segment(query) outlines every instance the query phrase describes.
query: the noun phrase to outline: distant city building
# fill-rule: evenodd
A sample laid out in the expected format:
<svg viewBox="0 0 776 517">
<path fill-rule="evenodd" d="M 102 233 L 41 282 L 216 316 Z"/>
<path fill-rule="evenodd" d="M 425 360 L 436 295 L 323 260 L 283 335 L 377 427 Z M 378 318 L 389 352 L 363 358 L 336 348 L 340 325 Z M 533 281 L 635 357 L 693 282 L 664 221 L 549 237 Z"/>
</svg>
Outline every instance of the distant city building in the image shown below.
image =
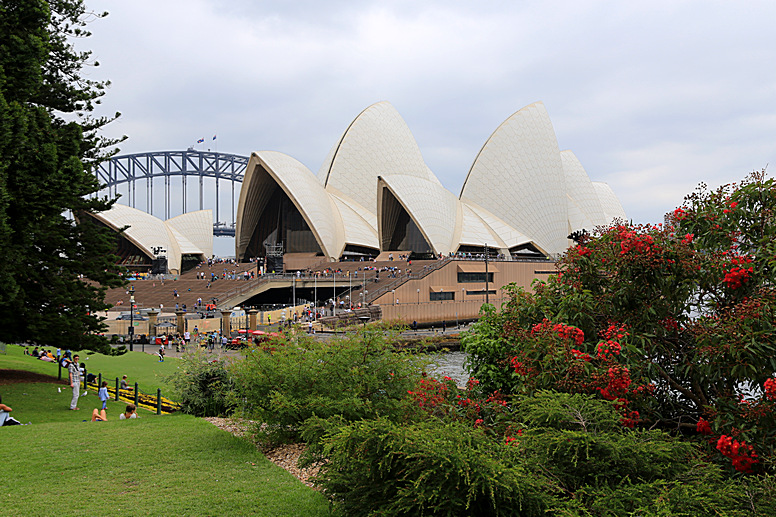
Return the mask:
<svg viewBox="0 0 776 517">
<path fill-rule="evenodd" d="M 237 211 L 235 249 L 237 260 L 264 257 L 281 249 L 285 255 L 316 256 L 330 260 L 408 251 L 416 257 L 456 253 L 482 253 L 487 245 L 491 253 L 498 252 L 506 256 L 536 256 L 562 253 L 570 243 L 566 236 L 579 229 L 591 229 L 626 216 L 620 203 L 608 184 L 592 182 L 572 151 L 560 151 L 548 113 L 540 101 L 514 113 L 496 129 L 476 156 L 458 197 L 444 187 L 425 163 L 419 148 L 406 123 L 389 102 L 379 102 L 361 112 L 332 147 L 317 175 L 292 157 L 276 151 L 252 152 L 244 177 Z"/>
</svg>

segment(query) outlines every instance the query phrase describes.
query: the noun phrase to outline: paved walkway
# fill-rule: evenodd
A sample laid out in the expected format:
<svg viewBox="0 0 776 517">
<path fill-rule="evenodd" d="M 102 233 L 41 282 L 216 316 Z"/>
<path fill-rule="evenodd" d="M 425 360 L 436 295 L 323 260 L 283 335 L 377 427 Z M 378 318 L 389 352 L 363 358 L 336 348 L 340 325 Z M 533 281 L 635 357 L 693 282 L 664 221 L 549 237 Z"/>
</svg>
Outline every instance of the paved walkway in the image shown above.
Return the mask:
<svg viewBox="0 0 776 517">
<path fill-rule="evenodd" d="M 401 333 L 401 337 L 408 339 L 421 339 L 433 337 L 439 337 L 459 333 L 470 329 L 470 325 L 461 325 L 459 329 L 454 326 L 447 329 L 445 333 L 442 333 L 440 328 L 434 329 L 428 328 L 415 331 L 409 330 Z M 240 357 L 240 351 L 231 349 L 222 349 L 219 345 L 209 352 L 215 357 Z M 158 345 L 148 344 L 144 345 L 134 344 L 134 351 L 143 351 L 150 355 L 156 356 L 159 348 Z M 329 340 L 345 333 L 325 332 L 318 332 L 313 336 L 320 340 Z M 176 352 L 174 345 L 173 347 L 166 347 L 165 352 L 165 357 L 180 357 L 184 352 Z M 276 326 L 271 329 L 261 328 L 265 331 L 277 331 Z"/>
</svg>

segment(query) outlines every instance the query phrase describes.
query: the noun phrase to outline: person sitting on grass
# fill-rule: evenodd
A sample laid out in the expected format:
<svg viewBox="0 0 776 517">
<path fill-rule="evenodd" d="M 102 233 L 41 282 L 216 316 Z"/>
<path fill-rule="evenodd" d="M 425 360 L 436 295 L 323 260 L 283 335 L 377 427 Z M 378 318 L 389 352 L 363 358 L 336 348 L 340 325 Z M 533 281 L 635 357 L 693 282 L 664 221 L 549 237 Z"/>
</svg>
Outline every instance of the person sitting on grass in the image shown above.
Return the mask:
<svg viewBox="0 0 776 517">
<path fill-rule="evenodd" d="M 107 421 L 107 416 L 106 411 L 105 409 L 99 410 L 95 408 L 92 413 L 91 421 L 93 422 L 98 421 Z"/>
<path fill-rule="evenodd" d="M 133 388 L 129 386 L 128 385 L 127 380 L 127 376 L 125 375 L 123 375 L 120 385 L 120 389 L 125 390 L 132 390 Z"/>
<path fill-rule="evenodd" d="M 0 396 L 0 426 L 22 425 L 19 421 L 10 416 L 10 413 L 13 409 L 2 403 L 2 400 Z"/>
<path fill-rule="evenodd" d="M 135 405 L 130 403 L 126 407 L 125 413 L 120 414 L 119 418 L 120 420 L 131 419 L 136 419 L 137 417 L 136 411 L 136 407 Z"/>
</svg>

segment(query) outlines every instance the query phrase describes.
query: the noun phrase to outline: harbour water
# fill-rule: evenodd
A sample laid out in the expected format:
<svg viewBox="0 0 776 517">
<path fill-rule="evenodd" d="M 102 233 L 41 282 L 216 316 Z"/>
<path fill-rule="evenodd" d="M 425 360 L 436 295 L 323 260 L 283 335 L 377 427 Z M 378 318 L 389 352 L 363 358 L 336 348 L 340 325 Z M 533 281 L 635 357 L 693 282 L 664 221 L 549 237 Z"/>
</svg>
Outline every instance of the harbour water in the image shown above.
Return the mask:
<svg viewBox="0 0 776 517">
<path fill-rule="evenodd" d="M 455 380 L 457 386 L 464 386 L 469 379 L 469 375 L 464 369 L 464 362 L 467 354 L 461 351 L 447 352 L 434 354 L 434 362 L 435 366 L 431 368 L 430 376 L 440 379 L 445 376 L 448 376 Z"/>
</svg>

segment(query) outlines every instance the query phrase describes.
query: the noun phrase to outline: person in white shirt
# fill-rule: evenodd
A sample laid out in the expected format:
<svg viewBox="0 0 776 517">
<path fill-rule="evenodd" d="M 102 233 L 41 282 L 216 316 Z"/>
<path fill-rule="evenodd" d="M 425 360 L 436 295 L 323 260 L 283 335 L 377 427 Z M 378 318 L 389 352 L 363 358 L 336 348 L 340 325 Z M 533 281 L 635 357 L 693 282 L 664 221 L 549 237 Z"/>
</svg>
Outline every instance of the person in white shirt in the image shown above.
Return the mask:
<svg viewBox="0 0 776 517">
<path fill-rule="evenodd" d="M 120 414 L 119 419 L 122 420 L 131 419 L 135 419 L 137 418 L 136 407 L 135 405 L 130 403 L 126 407 L 125 413 Z"/>
</svg>

